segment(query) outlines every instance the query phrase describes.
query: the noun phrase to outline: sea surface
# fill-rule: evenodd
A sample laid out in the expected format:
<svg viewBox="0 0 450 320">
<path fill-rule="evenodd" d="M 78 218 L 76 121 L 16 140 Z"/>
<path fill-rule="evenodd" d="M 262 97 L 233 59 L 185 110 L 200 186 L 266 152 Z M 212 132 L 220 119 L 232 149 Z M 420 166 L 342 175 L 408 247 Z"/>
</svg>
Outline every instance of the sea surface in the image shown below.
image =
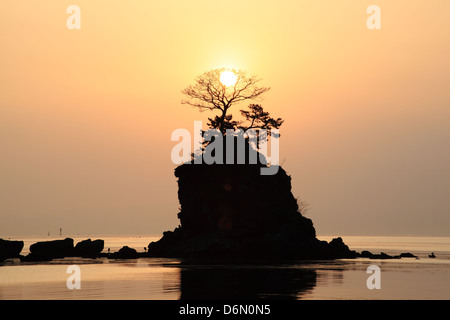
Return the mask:
<svg viewBox="0 0 450 320">
<path fill-rule="evenodd" d="M 134 299 L 167 300 L 190 299 L 368 299 L 394 300 L 405 299 L 419 300 L 428 299 L 448 300 L 450 296 L 450 237 L 409 237 L 341 236 L 350 249 L 360 252 L 366 250 L 376 253 L 384 252 L 391 255 L 409 252 L 419 257 L 390 260 L 372 260 L 363 258 L 328 261 L 292 261 L 280 263 L 269 262 L 229 264 L 222 263 L 194 264 L 177 259 L 143 258 L 135 260 L 122 260 L 66 258 L 43 263 L 21 263 L 19 259 L 10 259 L 0 264 L 0 300 L 57 300 L 66 299 L 101 300 L 110 299 L 119 300 Z M 29 253 L 29 246 L 35 242 L 53 240 L 69 237 L 76 242 L 90 238 L 105 240 L 105 252 L 109 249 L 114 252 L 126 245 L 143 253 L 150 242 L 160 239 L 160 235 L 82 235 L 68 235 L 62 237 L 16 236 L 2 238 L 14 240 L 23 240 L 25 244 L 22 254 Z M 373 265 L 380 267 L 380 289 L 368 289 L 367 282 L 372 273 L 367 273 L 368 267 Z M 79 266 L 80 289 L 69 289 L 67 282 L 73 283 L 69 266 Z M 330 241 L 334 236 L 319 236 L 318 239 Z M 427 257 L 432 251 L 436 256 L 435 260 Z"/>
</svg>

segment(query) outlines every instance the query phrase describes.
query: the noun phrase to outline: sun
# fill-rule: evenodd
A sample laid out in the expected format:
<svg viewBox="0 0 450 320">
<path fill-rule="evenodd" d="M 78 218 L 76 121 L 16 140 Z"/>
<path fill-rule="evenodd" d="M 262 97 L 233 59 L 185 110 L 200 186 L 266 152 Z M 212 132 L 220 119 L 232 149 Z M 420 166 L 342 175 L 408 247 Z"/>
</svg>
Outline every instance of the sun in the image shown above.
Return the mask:
<svg viewBox="0 0 450 320">
<path fill-rule="evenodd" d="M 237 80 L 237 76 L 231 71 L 230 71 L 226 70 L 228 71 L 223 71 L 220 76 L 220 81 L 223 85 L 228 86 L 233 86 L 236 84 Z"/>
</svg>

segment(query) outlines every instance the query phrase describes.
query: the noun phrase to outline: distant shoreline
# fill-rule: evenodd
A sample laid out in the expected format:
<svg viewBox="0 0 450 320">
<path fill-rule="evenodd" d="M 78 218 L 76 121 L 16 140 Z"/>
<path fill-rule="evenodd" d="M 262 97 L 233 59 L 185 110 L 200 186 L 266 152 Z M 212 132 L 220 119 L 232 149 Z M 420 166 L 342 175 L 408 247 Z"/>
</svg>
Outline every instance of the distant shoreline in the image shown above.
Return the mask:
<svg viewBox="0 0 450 320">
<path fill-rule="evenodd" d="M 75 233 L 77 234 L 69 233 L 60 235 L 56 233 L 49 236 L 45 233 L 41 234 L 5 234 L 0 233 L 0 237 L 4 239 L 10 238 L 25 237 L 46 237 L 65 238 L 96 237 L 100 236 L 111 237 L 150 237 L 162 236 L 162 234 L 167 230 L 164 230 L 159 233 Z M 406 238 L 450 238 L 450 235 L 417 235 L 409 234 L 405 235 L 400 234 L 396 235 L 372 235 L 350 234 L 318 234 L 316 238 L 325 238 L 348 237 L 379 237 Z"/>
<path fill-rule="evenodd" d="M 450 259 L 450 237 L 400 236 L 341 236 L 352 250 L 359 252 L 366 251 L 376 254 L 383 252 L 391 256 L 397 256 L 403 253 L 411 253 L 421 259 L 426 258 L 433 251 L 439 259 Z M 20 255 L 25 255 L 29 253 L 30 246 L 36 242 L 58 240 L 68 238 L 74 239 L 76 243 L 81 240 L 92 239 L 92 240 L 101 239 L 105 241 L 104 249 L 101 254 L 106 254 L 108 250 L 112 253 L 116 252 L 121 248 L 125 246 L 136 249 L 137 253 L 144 253 L 149 244 L 160 239 L 162 235 L 156 234 L 114 234 L 95 235 L 92 234 L 88 235 L 80 235 L 72 236 L 68 235 L 46 236 L 38 236 L 34 235 L 22 236 L 17 236 L 13 238 L 2 237 L 6 240 L 18 240 L 24 242 L 24 246 Z M 318 236 L 317 239 L 328 241 L 336 236 Z"/>
</svg>

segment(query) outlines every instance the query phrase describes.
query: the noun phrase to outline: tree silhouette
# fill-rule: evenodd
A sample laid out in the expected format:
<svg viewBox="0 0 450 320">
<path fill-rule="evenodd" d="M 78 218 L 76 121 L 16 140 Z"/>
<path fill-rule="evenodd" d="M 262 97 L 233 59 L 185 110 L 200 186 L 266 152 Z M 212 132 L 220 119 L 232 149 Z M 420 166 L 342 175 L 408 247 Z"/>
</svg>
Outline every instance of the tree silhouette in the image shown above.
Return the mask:
<svg viewBox="0 0 450 320">
<path fill-rule="evenodd" d="M 220 81 L 221 74 L 228 70 L 223 68 L 209 71 L 202 74 L 195 79 L 195 84 L 188 87 L 181 92 L 188 97 L 181 102 L 184 104 L 188 104 L 202 111 L 209 110 L 218 110 L 221 114 L 213 119 L 209 119 L 212 128 L 218 129 L 224 135 L 226 130 L 238 126 L 239 123 L 232 121 L 232 118 L 227 115 L 228 110 L 235 104 L 245 101 L 255 100 L 271 88 L 258 86 L 260 80 L 254 76 L 249 76 L 243 71 L 231 70 L 236 77 L 236 82 L 232 85 L 226 85 Z M 249 115 L 253 114 L 251 110 Z"/>
<path fill-rule="evenodd" d="M 240 110 L 241 114 L 246 120 L 251 123 L 247 126 L 241 126 L 241 128 L 245 130 L 254 129 L 264 129 L 268 130 L 268 134 L 270 135 L 270 129 L 278 129 L 282 125 L 284 121 L 280 118 L 274 119 L 276 118 L 271 118 L 269 113 L 264 111 L 261 105 L 255 104 L 251 104 L 247 107 L 251 110 L 250 111 Z"/>
</svg>

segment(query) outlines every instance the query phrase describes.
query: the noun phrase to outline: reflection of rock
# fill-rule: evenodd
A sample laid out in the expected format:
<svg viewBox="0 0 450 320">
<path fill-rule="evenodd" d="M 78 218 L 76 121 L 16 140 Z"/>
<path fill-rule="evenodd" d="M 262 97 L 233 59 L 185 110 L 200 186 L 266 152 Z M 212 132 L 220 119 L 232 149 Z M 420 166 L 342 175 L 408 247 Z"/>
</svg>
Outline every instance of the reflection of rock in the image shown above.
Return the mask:
<svg viewBox="0 0 450 320">
<path fill-rule="evenodd" d="M 134 249 L 127 246 L 123 246 L 118 252 L 113 253 L 109 255 L 108 256 L 109 259 L 136 259 L 140 257 L 140 254 Z"/>
<path fill-rule="evenodd" d="M 87 239 L 77 243 L 74 249 L 74 255 L 80 257 L 96 257 L 103 251 L 104 247 L 104 240 L 97 240 L 91 241 L 91 239 Z"/>
<path fill-rule="evenodd" d="M 277 267 L 233 266 L 186 266 L 181 268 L 181 299 L 192 300 L 200 300 L 233 299 L 238 300 L 245 299 L 249 300 L 266 299 L 297 299 L 303 294 L 310 291 L 315 287 L 317 274 L 315 270 Z"/>
<path fill-rule="evenodd" d="M 161 240 L 149 244 L 149 255 L 154 256 L 167 257 L 237 259 L 245 258 L 252 259 L 317 259 L 354 258 L 357 254 L 352 251 L 339 238 L 329 243 L 317 239 L 312 221 L 301 214 L 296 200 L 291 193 L 291 179 L 280 166 L 278 174 L 265 176 L 260 174 L 261 165 L 217 165 L 183 164 L 174 171 L 178 179 L 178 194 L 181 210 L 178 216 L 182 225 L 172 232 L 165 232 Z"/>
<path fill-rule="evenodd" d="M 22 241 L 13 241 L 0 239 L 0 262 L 5 260 L 9 258 L 15 258 L 19 257 L 20 253 L 22 250 L 24 246 L 24 242 Z"/>
</svg>

